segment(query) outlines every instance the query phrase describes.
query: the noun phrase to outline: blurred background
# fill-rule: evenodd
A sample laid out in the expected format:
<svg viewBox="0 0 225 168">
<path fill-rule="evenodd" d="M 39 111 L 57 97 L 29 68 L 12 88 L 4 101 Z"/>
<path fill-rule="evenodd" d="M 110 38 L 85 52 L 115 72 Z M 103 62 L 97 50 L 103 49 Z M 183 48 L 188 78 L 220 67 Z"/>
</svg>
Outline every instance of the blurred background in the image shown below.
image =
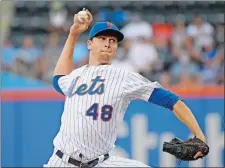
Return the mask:
<svg viewBox="0 0 225 168">
<path fill-rule="evenodd" d="M 206 2 L 198 1 L 165 1 L 159 2 L 151 1 L 15 1 L 0 1 L 0 37 L 1 79 L 1 128 L 2 132 L 1 155 L 1 166 L 41 166 L 46 163 L 52 153 L 52 141 L 59 128 L 64 98 L 54 91 L 51 84 L 54 67 L 59 57 L 68 34 L 69 29 L 72 24 L 74 14 L 86 6 L 93 15 L 94 19 L 93 23 L 100 21 L 109 21 L 117 25 L 125 35 L 125 40 L 119 46 L 117 56 L 113 61 L 113 65 L 141 74 L 152 81 L 157 81 L 164 87 L 173 91 L 183 97 L 186 102 L 193 111 L 208 140 L 211 150 L 206 159 L 187 163 L 183 162 L 180 166 L 189 167 L 224 167 L 224 25 L 224 17 L 225 1 L 211 1 Z M 139 101 L 133 101 L 128 108 L 124 123 L 121 127 L 116 144 L 115 154 L 125 157 L 139 160 L 152 166 L 161 167 L 176 167 L 176 159 L 162 152 L 162 143 L 176 136 L 184 140 L 191 136 L 190 131 L 176 119 L 170 111 L 148 103 Z M 80 37 L 75 47 L 73 64 L 76 69 L 88 63 L 88 50 L 86 44 L 89 31 L 85 31 Z"/>
</svg>

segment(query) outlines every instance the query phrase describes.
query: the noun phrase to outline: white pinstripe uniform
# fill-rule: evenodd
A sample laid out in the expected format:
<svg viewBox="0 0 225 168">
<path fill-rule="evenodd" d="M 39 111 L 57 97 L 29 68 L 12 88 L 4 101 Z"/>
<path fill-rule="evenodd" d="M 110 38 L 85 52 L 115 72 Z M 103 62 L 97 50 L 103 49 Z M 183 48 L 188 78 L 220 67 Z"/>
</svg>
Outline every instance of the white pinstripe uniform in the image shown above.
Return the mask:
<svg viewBox="0 0 225 168">
<path fill-rule="evenodd" d="M 123 120 L 124 113 L 129 103 L 133 99 L 143 99 L 147 102 L 152 92 L 155 87 L 161 87 L 157 83 L 149 81 L 137 73 L 133 73 L 108 65 L 90 66 L 86 65 L 78 69 L 74 70 L 71 74 L 61 77 L 58 82 L 61 89 L 66 96 L 63 115 L 62 113 L 61 126 L 59 131 L 53 142 L 55 147 L 54 153 L 44 167 L 74 167 L 74 165 L 68 163 L 68 157 L 61 159 L 55 154 L 56 150 L 61 150 L 65 155 L 81 161 L 85 162 L 100 157 L 99 164 L 95 167 L 148 167 L 148 166 L 138 161 L 123 158 L 114 156 L 110 156 L 106 161 L 100 161 L 103 155 L 110 152 L 114 148 L 114 144 L 116 140 L 118 126 Z M 82 161 L 79 156 L 80 152 L 83 156 Z"/>
</svg>

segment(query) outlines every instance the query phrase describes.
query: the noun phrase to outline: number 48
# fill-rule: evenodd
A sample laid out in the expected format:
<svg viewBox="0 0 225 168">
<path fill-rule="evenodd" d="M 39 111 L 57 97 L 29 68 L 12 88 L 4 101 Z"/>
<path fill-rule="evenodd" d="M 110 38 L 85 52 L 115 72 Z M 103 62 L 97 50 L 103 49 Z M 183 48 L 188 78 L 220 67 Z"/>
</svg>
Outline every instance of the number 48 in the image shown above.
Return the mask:
<svg viewBox="0 0 225 168">
<path fill-rule="evenodd" d="M 106 122 L 110 120 L 112 116 L 113 107 L 110 105 L 105 105 L 103 106 L 102 107 L 100 112 L 101 114 L 101 120 L 105 121 Z M 86 115 L 87 116 L 92 116 L 93 118 L 93 120 L 97 120 L 99 115 L 99 110 L 98 112 L 99 106 L 98 108 L 99 104 L 97 103 L 95 103 L 87 110 Z"/>
</svg>

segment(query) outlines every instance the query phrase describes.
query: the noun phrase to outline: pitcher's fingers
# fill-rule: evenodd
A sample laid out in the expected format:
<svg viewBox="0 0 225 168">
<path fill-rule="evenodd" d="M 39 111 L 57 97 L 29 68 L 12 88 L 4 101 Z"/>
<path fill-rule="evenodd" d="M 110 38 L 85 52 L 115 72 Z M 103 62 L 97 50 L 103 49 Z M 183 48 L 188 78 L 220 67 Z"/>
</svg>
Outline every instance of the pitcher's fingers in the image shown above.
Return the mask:
<svg viewBox="0 0 225 168">
<path fill-rule="evenodd" d="M 73 29 L 75 29 L 79 27 L 79 23 L 76 22 L 72 25 Z"/>
<path fill-rule="evenodd" d="M 89 19 L 88 20 L 90 24 L 93 20 L 93 17 L 91 13 L 87 10 L 86 9 L 87 14 Z"/>
<path fill-rule="evenodd" d="M 202 152 L 198 151 L 200 152 L 196 152 L 198 153 L 194 156 L 195 159 L 199 157 L 199 156 L 203 156 Z"/>
</svg>

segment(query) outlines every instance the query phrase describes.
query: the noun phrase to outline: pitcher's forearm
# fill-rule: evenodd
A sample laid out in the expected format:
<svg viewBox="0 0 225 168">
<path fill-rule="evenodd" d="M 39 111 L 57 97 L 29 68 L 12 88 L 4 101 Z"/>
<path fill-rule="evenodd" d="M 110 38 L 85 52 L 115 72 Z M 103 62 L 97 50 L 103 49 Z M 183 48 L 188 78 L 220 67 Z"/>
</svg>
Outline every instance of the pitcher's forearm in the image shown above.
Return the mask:
<svg viewBox="0 0 225 168">
<path fill-rule="evenodd" d="M 205 141 L 205 139 L 204 135 L 201 130 L 193 114 L 189 108 L 181 101 L 179 100 L 174 106 L 173 112 L 174 112 L 178 119 L 184 123 L 192 132 L 194 135 L 204 141 Z"/>
<path fill-rule="evenodd" d="M 80 35 L 73 35 L 71 33 L 69 34 L 63 49 L 61 54 L 56 65 L 54 72 L 54 76 L 57 75 L 66 75 L 71 73 L 73 69 L 73 53 L 75 45 L 79 36 Z"/>
</svg>

